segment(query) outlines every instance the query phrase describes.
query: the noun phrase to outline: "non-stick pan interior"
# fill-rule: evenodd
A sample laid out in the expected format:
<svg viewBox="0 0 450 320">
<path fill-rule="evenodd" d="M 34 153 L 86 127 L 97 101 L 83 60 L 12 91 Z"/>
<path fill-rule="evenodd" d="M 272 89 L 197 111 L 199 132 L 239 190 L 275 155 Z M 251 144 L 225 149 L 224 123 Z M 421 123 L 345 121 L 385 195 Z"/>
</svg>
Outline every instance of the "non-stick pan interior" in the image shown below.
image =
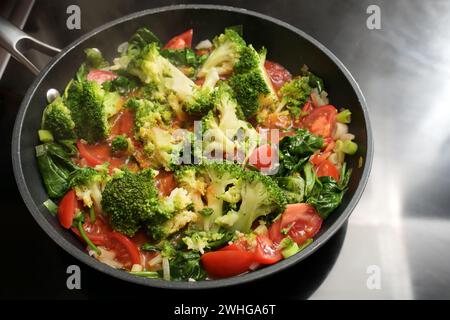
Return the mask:
<svg viewBox="0 0 450 320">
<path fill-rule="evenodd" d="M 179 6 L 164 9 L 145 11 L 119 20 L 92 32 L 69 46 L 41 72 L 26 96 L 19 112 L 13 138 L 13 160 L 17 182 L 23 197 L 32 214 L 41 226 L 56 242 L 73 255 L 97 269 L 126 280 L 148 285 L 173 288 L 192 288 L 226 286 L 255 279 L 272 273 L 306 257 L 331 236 L 346 219 L 355 205 L 361 194 L 367 178 L 371 160 L 371 141 L 363 98 L 351 76 L 333 56 L 319 44 L 297 30 L 276 20 L 242 10 L 206 7 Z M 43 110 L 46 105 L 46 91 L 50 88 L 55 88 L 62 92 L 64 87 L 73 76 L 84 58 L 84 48 L 98 47 L 109 60 L 117 54 L 117 46 L 128 39 L 137 28 L 144 26 L 149 28 L 164 41 L 189 28 L 194 28 L 194 43 L 204 39 L 210 39 L 226 27 L 235 25 L 243 25 L 245 40 L 258 48 L 264 45 L 268 50 L 268 59 L 282 64 L 294 75 L 298 74 L 301 64 L 307 64 L 311 70 L 324 79 L 326 89 L 331 99 L 331 103 L 339 107 L 348 107 L 352 112 L 352 123 L 349 130 L 356 135 L 356 140 L 359 146 L 358 155 L 348 158 L 349 167 L 354 168 L 348 191 L 341 205 L 325 222 L 314 244 L 298 255 L 267 268 L 242 276 L 223 280 L 193 283 L 178 283 L 132 277 L 124 272 L 115 270 L 87 256 L 81 243 L 71 233 L 64 230 L 41 204 L 48 198 L 41 180 L 35 158 L 35 147 L 38 142 L 37 135 Z M 356 168 L 360 157 L 364 160 L 362 168 Z"/>
</svg>

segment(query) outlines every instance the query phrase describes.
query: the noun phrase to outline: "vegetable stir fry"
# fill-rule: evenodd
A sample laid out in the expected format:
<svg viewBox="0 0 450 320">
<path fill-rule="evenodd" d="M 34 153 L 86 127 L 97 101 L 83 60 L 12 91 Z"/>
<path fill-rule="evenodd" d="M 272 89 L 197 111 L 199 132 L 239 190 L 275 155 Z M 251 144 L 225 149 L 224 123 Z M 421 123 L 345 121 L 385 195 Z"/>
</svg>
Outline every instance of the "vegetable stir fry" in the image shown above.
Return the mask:
<svg viewBox="0 0 450 320">
<path fill-rule="evenodd" d="M 50 103 L 43 112 L 41 129 L 38 133 L 41 144 L 36 147 L 37 160 L 49 198 L 44 204 L 59 220 L 62 227 L 68 229 L 85 244 L 89 255 L 108 265 L 142 277 L 179 281 L 194 281 L 236 276 L 286 259 L 307 247 L 319 231 L 323 221 L 341 204 L 351 173 L 345 162 L 345 155 L 354 155 L 358 148 L 348 128 L 351 118 L 350 110 L 337 108 L 329 103 L 323 81 L 305 66 L 300 67 L 295 77 L 281 65 L 266 59 L 267 50 L 247 44 L 242 35 L 242 28 L 230 27 L 210 41 L 205 39 L 192 48 L 193 29 L 172 38 L 165 46 L 148 28 L 141 28 L 125 43 L 118 47 L 119 55 L 111 63 L 105 60 L 99 50 L 92 48 L 85 50 L 86 58 L 62 95 Z"/>
</svg>

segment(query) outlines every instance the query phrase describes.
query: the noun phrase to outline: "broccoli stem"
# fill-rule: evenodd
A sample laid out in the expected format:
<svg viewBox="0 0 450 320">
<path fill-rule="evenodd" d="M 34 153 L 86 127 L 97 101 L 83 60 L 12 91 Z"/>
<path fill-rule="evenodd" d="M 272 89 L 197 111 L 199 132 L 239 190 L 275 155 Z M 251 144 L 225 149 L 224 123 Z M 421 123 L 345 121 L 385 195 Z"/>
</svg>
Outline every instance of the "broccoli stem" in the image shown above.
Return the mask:
<svg viewBox="0 0 450 320">
<path fill-rule="evenodd" d="M 95 213 L 94 206 L 91 206 L 90 209 L 90 220 L 91 224 L 94 224 L 96 219 L 96 215 Z"/>
<path fill-rule="evenodd" d="M 101 252 L 93 243 L 88 237 L 82 225 L 82 219 L 79 219 L 77 225 L 78 231 L 79 229 L 80 234 L 83 239 L 94 252 L 99 256 L 101 255 Z"/>
</svg>

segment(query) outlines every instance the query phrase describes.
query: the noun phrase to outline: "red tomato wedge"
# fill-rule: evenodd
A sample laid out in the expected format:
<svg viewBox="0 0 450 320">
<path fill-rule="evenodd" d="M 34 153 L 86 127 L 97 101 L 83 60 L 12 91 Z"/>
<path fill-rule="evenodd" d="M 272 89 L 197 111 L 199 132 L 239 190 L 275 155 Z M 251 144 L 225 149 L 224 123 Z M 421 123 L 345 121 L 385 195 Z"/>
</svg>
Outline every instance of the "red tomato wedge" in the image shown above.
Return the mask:
<svg viewBox="0 0 450 320">
<path fill-rule="evenodd" d="M 282 231 L 286 230 L 288 235 L 297 243 L 300 244 L 313 237 L 320 229 L 323 220 L 312 205 L 302 203 L 298 203 L 296 204 L 291 204 L 287 205 L 286 209 L 282 215 L 281 220 L 279 233 L 283 235 Z"/>
<path fill-rule="evenodd" d="M 249 163 L 259 169 L 266 169 L 271 167 L 272 163 L 272 149 L 271 145 L 267 144 L 264 144 L 255 149 L 249 158 Z"/>
<path fill-rule="evenodd" d="M 291 80 L 292 78 L 291 74 L 285 68 L 279 64 L 268 60 L 266 60 L 264 66 L 271 81 L 274 89 L 277 91 L 287 82 Z"/>
<path fill-rule="evenodd" d="M 203 266 L 211 278 L 224 278 L 238 275 L 243 273 L 249 270 L 254 263 L 254 255 L 250 252 L 238 250 L 220 250 L 218 251 L 210 252 L 206 253 L 201 256 L 201 261 Z"/>
<path fill-rule="evenodd" d="M 109 236 L 110 240 L 109 246 L 116 254 L 116 260 L 124 264 L 125 266 L 130 267 L 134 264 L 141 264 L 141 258 L 139 250 L 137 247 L 129 238 L 122 234 L 117 232 L 111 232 Z"/>
<path fill-rule="evenodd" d="M 281 223 L 281 217 L 274 222 L 272 224 L 269 229 L 269 237 L 275 246 L 277 246 L 285 237 L 286 236 L 281 233 L 281 227 L 280 229 Z"/>
<path fill-rule="evenodd" d="M 77 142 L 77 147 L 81 157 L 85 160 L 88 165 L 94 167 L 104 163 L 110 161 L 110 147 L 105 143 L 98 143 L 90 145 L 91 144 L 83 143 L 80 139 Z"/>
<path fill-rule="evenodd" d="M 100 246 L 104 246 L 108 244 L 110 231 L 111 232 L 111 228 L 99 214 L 96 218 L 94 225 L 89 221 L 89 217 L 87 215 L 87 221 L 83 224 L 83 228 L 87 236 L 95 245 Z M 72 230 L 81 240 L 82 238 L 78 229 L 73 226 Z"/>
<path fill-rule="evenodd" d="M 263 264 L 271 264 L 275 263 L 279 261 L 283 258 L 281 252 L 275 248 L 274 244 L 270 238 L 266 236 L 258 235 L 256 239 L 257 243 L 254 254 L 254 258 L 256 262 Z"/>
<path fill-rule="evenodd" d="M 69 190 L 71 191 L 68 191 L 59 204 L 58 211 L 58 215 L 59 221 L 62 226 L 67 229 L 71 228 L 76 211 L 78 207 L 75 191 L 73 190 Z"/>
<path fill-rule="evenodd" d="M 340 175 L 339 171 L 336 167 L 331 161 L 327 160 L 323 160 L 318 166 L 316 170 L 316 173 L 317 177 L 325 176 L 329 176 L 333 178 L 335 181 L 339 181 Z"/>
<path fill-rule="evenodd" d="M 178 49 L 191 48 L 192 45 L 193 29 L 190 29 L 179 35 L 172 38 L 163 48 L 166 49 Z"/>
<path fill-rule="evenodd" d="M 176 187 L 177 185 L 175 181 L 173 173 L 170 172 L 160 171 L 158 175 L 156 177 L 156 185 L 159 190 L 160 195 L 164 196 L 168 196 Z"/>
<path fill-rule="evenodd" d="M 126 135 L 130 138 L 134 136 L 134 114 L 129 109 L 125 109 L 121 111 L 120 111 L 114 120 L 111 130 L 111 136 L 120 135 Z"/>
<path fill-rule="evenodd" d="M 118 77 L 118 75 L 110 71 L 96 69 L 92 69 L 87 75 L 87 80 L 91 81 L 95 81 L 100 84 L 104 83 L 104 82 L 113 80 Z"/>
<path fill-rule="evenodd" d="M 312 133 L 321 136 L 325 138 L 332 136 L 336 126 L 336 118 L 337 110 L 334 106 L 330 105 L 325 105 L 314 109 L 307 115 L 302 119 L 302 126 L 307 129 Z"/>
</svg>

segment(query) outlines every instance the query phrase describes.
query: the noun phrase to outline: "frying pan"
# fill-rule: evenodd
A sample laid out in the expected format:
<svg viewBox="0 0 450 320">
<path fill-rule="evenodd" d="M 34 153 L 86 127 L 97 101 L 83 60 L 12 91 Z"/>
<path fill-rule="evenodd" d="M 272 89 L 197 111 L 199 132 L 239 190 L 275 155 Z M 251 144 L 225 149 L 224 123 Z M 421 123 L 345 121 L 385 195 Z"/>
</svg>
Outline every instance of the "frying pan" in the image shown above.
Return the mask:
<svg viewBox="0 0 450 320">
<path fill-rule="evenodd" d="M 246 10 L 224 6 L 204 5 L 177 5 L 138 12 L 118 19 L 104 25 L 88 33 L 61 50 L 43 43 L 27 35 L 5 20 L 0 20 L 0 44 L 12 53 L 14 57 L 38 75 L 28 90 L 20 107 L 15 124 L 12 141 L 12 158 L 15 178 L 22 197 L 33 217 L 45 232 L 60 246 L 70 254 L 91 267 L 119 279 L 147 286 L 176 289 L 192 289 L 224 287 L 244 283 L 265 277 L 291 266 L 308 257 L 332 237 L 348 218 L 361 196 L 370 172 L 373 150 L 372 137 L 366 104 L 363 96 L 356 82 L 344 65 L 324 46 L 300 30 L 281 21 L 262 14 Z M 189 28 L 195 28 L 195 42 L 218 35 L 226 26 L 243 25 L 245 39 L 256 47 L 265 46 L 268 50 L 268 59 L 281 63 L 294 74 L 298 74 L 300 65 L 305 64 L 323 79 L 333 104 L 348 107 L 352 112 L 351 132 L 355 134 L 359 147 L 357 154 L 348 158 L 348 166 L 354 170 L 349 183 L 349 189 L 340 205 L 323 224 L 322 228 L 311 245 L 301 252 L 276 264 L 243 275 L 225 279 L 193 282 L 172 282 L 156 279 L 150 279 L 133 276 L 123 271 L 114 269 L 88 256 L 81 242 L 71 233 L 61 227 L 56 218 L 49 213 L 42 203 L 48 198 L 40 176 L 35 156 L 35 147 L 38 143 L 37 132 L 40 126 L 41 114 L 46 104 L 46 92 L 51 88 L 57 88 L 61 93 L 84 59 L 84 49 L 91 47 L 99 48 L 108 60 L 116 55 L 117 46 L 128 39 L 138 27 L 147 26 L 164 41 Z M 44 69 L 40 71 L 17 50 L 27 45 L 50 54 L 57 53 Z M 364 160 L 362 166 L 358 166 L 360 157 Z"/>
</svg>

